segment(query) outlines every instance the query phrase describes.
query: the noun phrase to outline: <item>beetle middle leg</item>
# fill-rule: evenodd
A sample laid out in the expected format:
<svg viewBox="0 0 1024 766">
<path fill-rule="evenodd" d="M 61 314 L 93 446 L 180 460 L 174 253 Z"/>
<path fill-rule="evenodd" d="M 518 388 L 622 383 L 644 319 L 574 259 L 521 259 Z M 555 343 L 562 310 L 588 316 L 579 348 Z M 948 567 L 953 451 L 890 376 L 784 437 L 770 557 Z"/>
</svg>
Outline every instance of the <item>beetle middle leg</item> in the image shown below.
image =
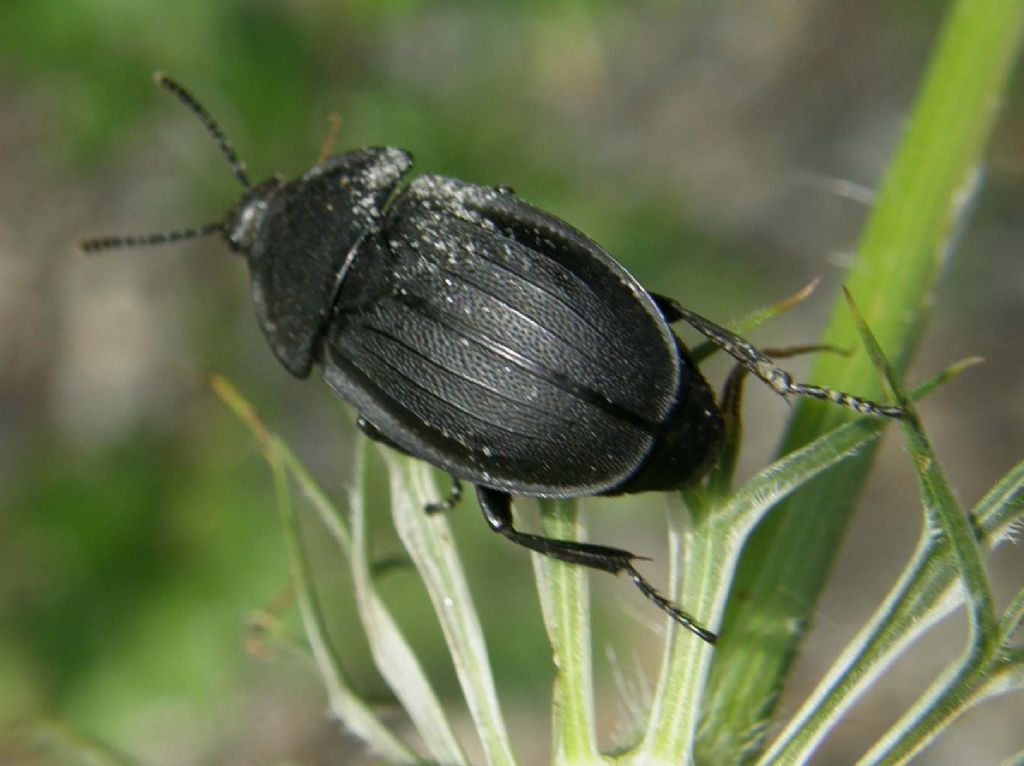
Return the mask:
<svg viewBox="0 0 1024 766">
<path fill-rule="evenodd" d="M 683 320 L 733 357 L 748 370 L 782 396 L 797 395 L 812 397 L 852 409 L 859 413 L 896 418 L 902 418 L 905 414 L 903 408 L 878 403 L 857 397 L 835 389 L 794 382 L 790 374 L 773 362 L 770 358 L 744 339 L 700 315 L 686 309 L 671 298 L 651 293 L 652 298 L 668 322 Z"/>
<path fill-rule="evenodd" d="M 462 484 L 460 480 L 454 476 L 450 476 L 452 482 L 448 497 L 440 501 L 427 504 L 424 508 L 426 513 L 431 514 L 452 510 L 460 502 L 462 495 Z"/>
<path fill-rule="evenodd" d="M 713 644 L 717 641 L 717 635 L 703 627 L 658 592 L 633 566 L 632 561 L 642 558 L 625 550 L 582 542 L 561 540 L 520 532 L 514 528 L 511 509 L 511 496 L 498 490 L 477 486 L 477 495 L 486 520 L 492 530 L 501 534 L 511 541 L 528 549 L 559 560 L 615 574 L 626 573 L 642 593 L 677 622 L 708 643 Z"/>
<path fill-rule="evenodd" d="M 445 499 L 435 502 L 429 503 L 424 506 L 424 511 L 429 514 L 451 510 L 460 502 L 462 494 L 462 483 L 455 477 L 451 475 L 452 484 L 449 494 Z M 358 416 L 356 422 L 359 429 L 369 438 L 402 453 L 407 455 L 411 454 L 386 436 L 375 426 L 364 417 Z"/>
</svg>

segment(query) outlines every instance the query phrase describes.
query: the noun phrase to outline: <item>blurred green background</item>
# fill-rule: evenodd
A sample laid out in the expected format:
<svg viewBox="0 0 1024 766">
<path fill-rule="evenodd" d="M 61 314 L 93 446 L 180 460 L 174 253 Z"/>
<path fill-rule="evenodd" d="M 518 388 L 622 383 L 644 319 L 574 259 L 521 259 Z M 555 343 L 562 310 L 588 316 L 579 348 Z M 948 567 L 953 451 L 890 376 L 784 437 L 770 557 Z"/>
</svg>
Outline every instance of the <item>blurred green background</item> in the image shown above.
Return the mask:
<svg viewBox="0 0 1024 766">
<path fill-rule="evenodd" d="M 276 600 L 288 580 L 269 476 L 250 437 L 209 391 L 206 381 L 216 371 L 232 379 L 329 487 L 340 492 L 348 476 L 353 414 L 315 381 L 297 383 L 273 360 L 251 315 L 246 270 L 214 241 L 86 259 L 73 246 L 86 234 L 142 232 L 217 220 L 239 195 L 234 179 L 195 119 L 151 83 L 152 71 L 164 70 L 191 88 L 222 124 L 255 178 L 300 174 L 315 161 L 333 110 L 344 118 L 338 147 L 391 144 L 414 152 L 418 168 L 489 185 L 505 184 L 596 238 L 650 287 L 722 322 L 785 296 L 818 275 L 824 280 L 815 298 L 754 336 L 767 346 L 815 339 L 867 212 L 871 192 L 897 142 L 946 3 L 872 0 L 733 2 L 325 2 L 1 0 L 0 19 L 0 728 L 53 719 L 149 764 L 354 763 L 363 750 L 326 719 L 322 690 L 307 662 L 251 636 L 248 616 Z M 1024 96 L 1018 75 L 998 125 L 975 210 L 950 264 L 914 374 L 918 380 L 960 357 L 980 353 L 989 362 L 938 393 L 921 410 L 963 502 L 971 503 L 1024 453 L 1022 321 L 1024 317 Z M 499 686 L 525 761 L 545 757 L 551 668 L 527 557 L 488 533 L 470 502 L 452 514 L 491 645 Z M 791 709 L 891 583 L 914 543 L 919 522 L 914 481 L 898 442 L 884 448 L 782 709 Z M 658 616 L 624 584 L 595 577 L 603 743 L 615 741 L 617 675 L 631 683 L 654 665 Z M 824 751 L 822 763 L 841 763 L 895 717 L 959 644 L 959 622 L 906 659 Z M 972 714 L 926 756 L 929 763 L 992 762 L 1018 745 L 1024 702 L 1013 697 Z M 342 566 L 313 534 L 324 597 L 347 668 L 373 698 L 390 703 L 359 635 Z M 593 502 L 594 537 L 664 558 L 657 497 Z M 397 570 L 382 587 L 457 710 L 456 686 L 423 595 Z M 752 386 L 747 405 L 747 473 L 768 462 L 788 411 L 784 402 Z M 74 762 L 35 753 L 0 735 L 0 764 Z M 1018 549 L 1002 551 L 992 565 L 999 582 L 1021 582 Z M 380 512 L 379 555 L 399 553 Z M 725 369 L 720 361 L 708 370 L 717 383 Z"/>
</svg>

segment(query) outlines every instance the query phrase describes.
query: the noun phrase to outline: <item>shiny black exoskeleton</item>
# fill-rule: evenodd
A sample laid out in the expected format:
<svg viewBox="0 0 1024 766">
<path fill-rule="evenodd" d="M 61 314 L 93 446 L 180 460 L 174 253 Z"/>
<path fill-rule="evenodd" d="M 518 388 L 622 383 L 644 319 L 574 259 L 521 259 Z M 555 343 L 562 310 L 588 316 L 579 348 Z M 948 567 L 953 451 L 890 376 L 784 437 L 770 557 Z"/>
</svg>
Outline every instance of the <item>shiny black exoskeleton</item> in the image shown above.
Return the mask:
<svg viewBox="0 0 1024 766">
<path fill-rule="evenodd" d="M 723 420 L 710 389 L 669 324 L 684 319 L 780 393 L 816 396 L 868 413 L 899 417 L 902 412 L 827 389 L 793 383 L 787 374 L 741 338 L 645 288 L 598 245 L 561 220 L 522 201 L 508 188 L 479 186 L 435 175 L 404 180 L 413 163 L 410 154 L 398 148 L 367 148 L 327 158 L 296 180 L 271 179 L 254 187 L 216 123 L 185 89 L 160 75 L 157 82 L 180 98 L 204 121 L 247 191 L 222 223 L 164 234 L 96 239 L 82 243 L 85 251 L 167 242 L 218 232 L 249 261 L 256 317 L 275 355 L 292 374 L 303 379 L 318 365 L 327 384 L 358 411 L 360 427 L 377 440 L 438 466 L 458 480 L 473 482 L 488 525 L 516 543 L 555 558 L 614 573 L 626 572 L 647 597 L 698 636 L 712 643 L 716 636 L 662 597 L 633 567 L 634 555 L 621 549 L 525 534 L 513 527 L 510 497 L 565 498 L 684 488 L 701 478 L 718 457 L 723 437 Z"/>
</svg>

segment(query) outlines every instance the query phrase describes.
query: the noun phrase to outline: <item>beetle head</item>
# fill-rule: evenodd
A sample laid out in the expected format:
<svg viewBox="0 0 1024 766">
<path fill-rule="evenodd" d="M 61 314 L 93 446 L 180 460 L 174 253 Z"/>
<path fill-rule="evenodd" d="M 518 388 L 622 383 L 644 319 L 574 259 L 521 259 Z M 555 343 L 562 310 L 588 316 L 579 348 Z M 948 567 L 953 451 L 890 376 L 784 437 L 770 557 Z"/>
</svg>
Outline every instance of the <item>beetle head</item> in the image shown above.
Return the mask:
<svg viewBox="0 0 1024 766">
<path fill-rule="evenodd" d="M 412 164 L 411 155 L 397 148 L 368 148 L 325 159 L 296 180 L 288 181 L 275 177 L 253 186 L 244 167 L 218 124 L 185 88 L 162 74 L 155 75 L 157 84 L 175 96 L 199 119 L 215 141 L 245 192 L 223 221 L 202 226 L 138 236 L 109 236 L 84 240 L 79 247 L 86 252 L 163 244 L 220 233 L 233 251 L 246 255 L 250 269 L 254 305 L 260 326 L 279 361 L 296 377 L 307 376 L 314 362 L 319 338 L 328 326 L 336 297 L 362 243 L 375 230 L 393 191 Z"/>
<path fill-rule="evenodd" d="M 308 374 L 316 356 L 319 339 L 331 320 L 335 300 L 365 238 L 376 231 L 390 195 L 412 163 L 410 154 L 391 147 L 362 149 L 333 157 L 317 165 L 300 178 L 284 183 L 274 178 L 247 192 L 225 221 L 224 233 L 233 248 L 247 254 L 252 284 L 252 297 L 258 321 L 276 356 L 291 373 L 301 378 Z"/>
<path fill-rule="evenodd" d="M 284 185 L 284 180 L 276 176 L 248 189 L 227 215 L 222 225 L 222 232 L 230 248 L 235 252 L 246 253 L 250 252 L 258 231 L 265 217 L 271 196 Z"/>
</svg>

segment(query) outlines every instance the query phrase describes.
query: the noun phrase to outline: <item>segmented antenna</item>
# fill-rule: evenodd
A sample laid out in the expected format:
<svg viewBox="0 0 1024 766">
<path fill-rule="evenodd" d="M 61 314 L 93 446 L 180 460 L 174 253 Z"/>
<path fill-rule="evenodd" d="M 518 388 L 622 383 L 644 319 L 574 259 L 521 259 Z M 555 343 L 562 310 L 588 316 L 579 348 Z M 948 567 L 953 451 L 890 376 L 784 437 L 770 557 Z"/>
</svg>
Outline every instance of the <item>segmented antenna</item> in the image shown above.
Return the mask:
<svg viewBox="0 0 1024 766">
<path fill-rule="evenodd" d="M 173 243 L 184 240 L 199 238 L 223 231 L 223 223 L 209 223 L 199 227 L 142 235 L 106 236 L 87 239 L 79 243 L 79 248 L 85 253 L 90 254 L 109 249 L 150 246 Z"/>
<path fill-rule="evenodd" d="M 236 179 L 248 190 L 252 187 L 246 172 L 245 165 L 238 157 L 225 135 L 215 120 L 190 92 L 177 82 L 162 73 L 158 72 L 153 75 L 156 84 L 176 96 L 192 113 L 196 115 L 216 142 L 222 154 L 227 160 Z M 224 227 L 223 222 L 205 224 L 201 226 L 144 235 L 107 236 L 91 238 L 80 242 L 79 247 L 84 253 L 93 253 L 114 248 L 141 247 L 173 243 L 184 240 L 199 238 L 223 231 Z"/>
<path fill-rule="evenodd" d="M 181 85 L 164 74 L 157 71 L 154 75 L 154 79 L 157 84 L 174 95 L 191 111 L 197 116 L 217 143 L 223 155 L 229 163 L 235 176 L 246 189 L 250 188 L 251 184 L 247 176 L 244 163 L 240 161 L 222 130 L 205 108 Z"/>
</svg>

